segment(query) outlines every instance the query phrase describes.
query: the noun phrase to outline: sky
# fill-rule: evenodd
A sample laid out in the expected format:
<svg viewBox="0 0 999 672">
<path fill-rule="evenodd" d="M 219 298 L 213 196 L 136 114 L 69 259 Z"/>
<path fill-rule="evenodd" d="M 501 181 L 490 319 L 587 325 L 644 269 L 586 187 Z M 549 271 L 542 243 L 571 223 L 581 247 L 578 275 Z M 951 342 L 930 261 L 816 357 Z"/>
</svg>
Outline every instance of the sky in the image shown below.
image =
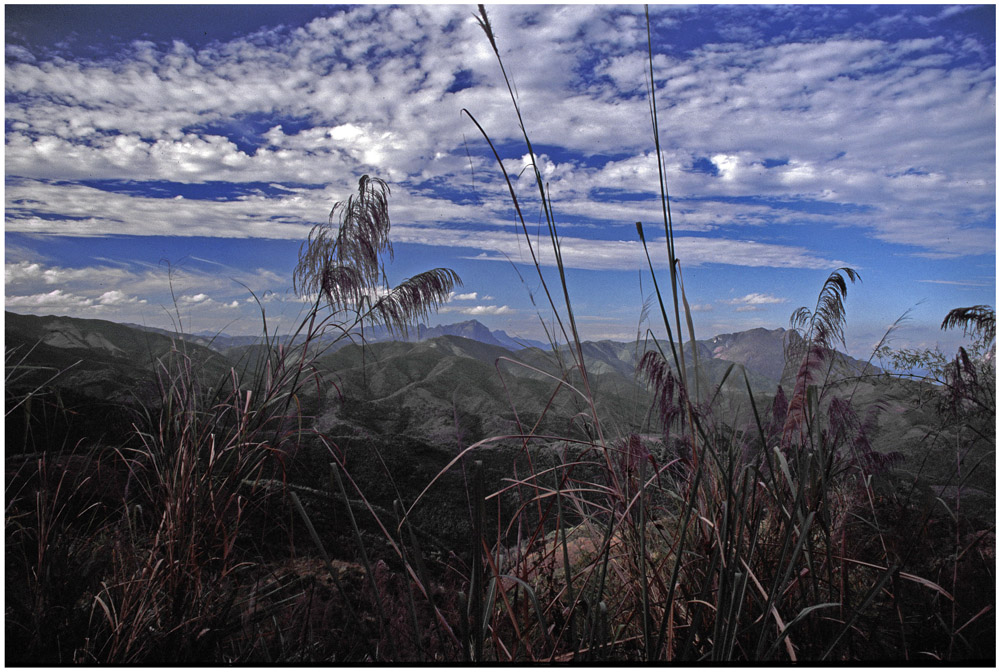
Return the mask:
<svg viewBox="0 0 999 672">
<path fill-rule="evenodd" d="M 551 316 L 499 166 L 472 117 L 484 128 L 511 175 L 549 286 L 559 284 L 522 135 L 495 56 L 469 5 L 242 5 L 7 5 L 5 9 L 5 308 L 18 313 L 66 315 L 173 328 L 179 313 L 184 330 L 260 334 L 262 310 L 271 329 L 289 331 L 301 319 L 305 302 L 292 290 L 292 273 L 309 231 L 368 174 L 388 181 L 394 257 L 385 264 L 391 284 L 433 267 L 453 268 L 464 282 L 429 324 L 476 320 L 514 336 L 540 339 Z M 847 351 L 866 356 L 893 323 L 904 317 L 891 342 L 898 347 L 950 347 L 961 339 L 938 328 L 951 308 L 996 302 L 995 5 L 654 5 L 650 7 L 655 88 L 677 253 L 698 339 L 757 327 L 782 328 L 798 306 L 812 307 L 829 272 L 847 265 L 861 274 L 847 295 Z M 639 5 L 488 6 L 487 10 L 550 196 L 561 242 L 568 289 L 583 338 L 629 340 L 647 328 L 664 335 L 657 308 L 643 316 L 653 285 L 634 222 L 642 221 L 660 285 L 668 275 L 654 139 L 648 101 L 649 70 L 644 9 Z"/>
</svg>

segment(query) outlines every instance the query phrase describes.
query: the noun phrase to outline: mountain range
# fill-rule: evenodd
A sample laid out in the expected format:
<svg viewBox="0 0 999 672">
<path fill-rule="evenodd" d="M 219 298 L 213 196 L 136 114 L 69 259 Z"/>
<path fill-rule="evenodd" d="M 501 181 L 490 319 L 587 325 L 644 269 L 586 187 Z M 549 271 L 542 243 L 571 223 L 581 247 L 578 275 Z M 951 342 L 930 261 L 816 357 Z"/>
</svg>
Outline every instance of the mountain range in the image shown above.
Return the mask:
<svg viewBox="0 0 999 672">
<path fill-rule="evenodd" d="M 532 347 L 546 350 L 551 348 L 550 344 L 535 340 L 516 337 L 512 337 L 502 330 L 491 330 L 475 319 L 457 323 L 429 327 L 421 323 L 411 326 L 406 333 L 398 333 L 378 324 L 364 329 L 364 342 L 375 343 L 390 341 L 417 342 L 428 340 L 442 336 L 456 336 L 504 348 L 511 351 L 515 351 Z M 234 336 L 222 332 L 201 331 L 190 334 L 180 334 L 180 338 L 223 352 L 233 348 L 261 344 L 264 339 L 260 336 Z M 173 337 L 178 337 L 177 332 L 125 322 L 125 326 Z M 335 350 L 350 344 L 350 339 L 342 339 L 330 346 Z M 291 338 L 278 335 L 277 342 L 288 343 Z M 360 332 L 355 332 L 356 341 L 360 339 Z"/>
<path fill-rule="evenodd" d="M 223 333 L 203 332 L 187 334 L 133 324 L 53 316 L 22 315 L 6 311 L 5 330 L 8 347 L 21 344 L 36 350 L 33 359 L 46 359 L 54 367 L 71 354 L 89 353 L 84 360 L 119 360 L 130 369 L 146 370 L 149 366 L 138 363 L 153 361 L 171 348 L 177 339 L 195 347 L 192 351 L 206 358 L 208 350 L 233 358 L 264 342 L 260 336 L 233 336 Z M 745 331 L 720 335 L 683 346 L 690 367 L 694 350 L 708 382 L 718 383 L 731 363 L 741 365 L 752 382 L 764 387 L 775 386 L 785 374 L 785 346 L 799 338 L 797 333 L 781 329 L 756 328 Z M 549 344 L 509 336 L 506 332 L 490 330 L 476 319 L 432 327 L 418 323 L 405 334 L 394 333 L 378 325 L 365 330 L 364 339 L 367 346 L 388 343 L 423 343 L 449 337 L 466 340 L 491 347 L 488 358 L 516 355 L 516 359 L 535 366 L 544 361 L 566 359 L 570 350 L 563 344 L 554 353 Z M 602 340 L 583 342 L 583 355 L 591 374 L 613 373 L 633 378 L 640 358 L 653 344 Z M 837 352 L 837 359 L 850 373 L 879 372 L 877 368 Z M 329 354 L 344 348 L 357 350 L 356 340 L 342 339 L 330 346 Z M 278 337 L 275 342 L 287 344 L 291 339 Z M 467 352 L 455 356 L 469 356 Z"/>
<path fill-rule="evenodd" d="M 327 427 L 345 421 L 344 406 L 334 409 L 322 399 L 350 397 L 364 400 L 367 416 L 395 419 L 394 430 L 429 436 L 451 435 L 462 422 L 475 428 L 469 435 L 504 433 L 539 422 L 555 433 L 589 413 L 584 398 L 557 382 L 563 378 L 577 389 L 584 387 L 569 347 L 542 348 L 534 342 L 514 339 L 474 320 L 437 327 L 416 326 L 403 338 L 394 338 L 386 329 L 365 329 L 365 347 L 346 341 L 334 345 L 316 363 L 333 383 L 330 390 L 306 393 L 303 400 Z M 5 312 L 5 328 L 8 368 L 15 362 L 18 375 L 8 378 L 8 388 L 38 386 L 59 372 L 50 385 L 98 400 L 143 399 L 152 393 L 157 363 L 170 351 L 182 348 L 189 359 L 210 376 L 224 376 L 230 368 L 253 367 L 267 351 L 260 338 L 219 334 L 177 334 L 163 330 L 105 321 L 51 316 L 42 317 Z M 784 354 L 785 342 L 799 338 L 796 332 L 759 328 L 684 344 L 688 368 L 697 357 L 701 395 L 710 394 L 722 384 L 733 405 L 746 408 L 747 385 L 760 400 L 772 395 L 783 378 L 787 388 Z M 582 351 L 591 391 L 601 413 L 619 423 L 623 432 L 643 425 L 652 398 L 644 381 L 635 374 L 644 352 L 657 347 L 654 343 L 605 341 L 583 342 Z M 858 374 L 865 364 L 839 354 L 837 360 L 845 374 Z"/>
</svg>

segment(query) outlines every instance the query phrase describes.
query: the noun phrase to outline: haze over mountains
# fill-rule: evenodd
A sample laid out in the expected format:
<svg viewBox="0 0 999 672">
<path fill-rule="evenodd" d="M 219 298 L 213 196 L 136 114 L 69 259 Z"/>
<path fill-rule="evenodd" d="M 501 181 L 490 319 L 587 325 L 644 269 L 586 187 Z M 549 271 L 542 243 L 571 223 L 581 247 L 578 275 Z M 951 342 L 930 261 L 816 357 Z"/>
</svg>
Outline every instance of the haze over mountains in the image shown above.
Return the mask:
<svg viewBox="0 0 999 672">
<path fill-rule="evenodd" d="M 579 374 L 565 345 L 554 351 L 534 347 L 512 350 L 497 344 L 501 339 L 474 321 L 410 333 L 410 341 L 390 340 L 330 347 L 314 364 L 323 374 L 321 384 L 305 386 L 300 401 L 303 413 L 324 433 L 376 436 L 411 436 L 449 450 L 483 438 L 525 431 L 558 436 L 585 424 L 591 412 L 579 395 L 558 382 L 568 369 L 567 383 L 579 387 Z M 248 374 L 268 360 L 266 347 L 248 337 L 182 335 L 99 320 L 5 313 L 8 396 L 42 387 L 57 390 L 75 417 L 93 419 L 83 431 L 99 437 L 113 421 L 127 430 L 131 421 L 118 411 L 127 405 L 155 403 L 156 372 L 172 350 L 182 350 L 209 382 L 229 379 L 231 369 Z M 714 407 L 733 428 L 752 421 L 747 389 L 751 389 L 757 409 L 765 410 L 779 383 L 789 392 L 796 368 L 784 366 L 784 343 L 798 335 L 784 329 L 755 329 L 716 337 L 683 346 L 689 367 L 696 350 L 702 398 L 721 388 Z M 652 398 L 645 381 L 636 376 L 636 365 L 653 343 L 600 341 L 583 343 L 583 354 L 598 415 L 612 437 L 646 429 Z M 934 421 L 932 405 L 909 409 L 909 400 L 920 395 L 915 382 L 881 376 L 878 368 L 838 353 L 831 378 L 850 385 L 847 393 L 859 409 L 871 409 L 879 418 L 875 435 L 888 449 L 909 450 L 926 436 Z M 18 436 L 17 423 L 7 422 L 7 439 Z"/>
<path fill-rule="evenodd" d="M 306 402 L 325 429 L 346 421 L 344 399 L 364 399 L 364 416 L 392 424 L 386 431 L 431 437 L 438 442 L 452 441 L 458 429 L 470 438 L 510 432 L 543 421 L 538 429 L 559 433 L 585 410 L 575 395 L 564 390 L 552 400 L 553 388 L 566 369 L 570 383 L 579 386 L 578 372 L 572 370 L 573 357 L 564 344 L 555 352 L 539 343 L 518 341 L 503 332 L 492 332 L 476 320 L 429 328 L 420 324 L 401 337 L 381 328 L 365 329 L 365 347 L 346 339 L 320 344 L 328 349 L 315 363 L 332 385 L 323 391 L 314 388 Z M 13 360 L 21 363 L 22 385 L 38 385 L 59 371 L 51 385 L 97 403 L 142 399 L 152 391 L 158 364 L 172 349 L 181 349 L 213 379 L 224 378 L 230 367 L 250 371 L 267 360 L 267 349 L 261 338 L 220 334 L 183 334 L 105 321 L 49 316 L 43 317 L 5 313 L 6 346 Z M 756 329 L 696 343 L 696 351 L 706 390 L 726 380 L 726 390 L 744 394 L 747 378 L 755 393 L 773 394 L 784 368 L 784 330 Z M 583 343 L 583 356 L 602 418 L 614 418 L 617 431 L 626 432 L 642 426 L 652 398 L 644 382 L 635 375 L 639 360 L 654 343 L 600 341 Z M 726 376 L 733 363 L 746 365 L 746 374 Z M 694 347 L 685 345 L 688 362 L 693 360 Z"/>
<path fill-rule="evenodd" d="M 384 410 L 393 404 L 409 409 L 424 433 L 453 420 L 455 412 L 486 418 L 490 430 L 507 431 L 515 418 L 510 412 L 511 397 L 533 409 L 526 415 L 538 418 L 561 371 L 572 369 L 572 354 L 563 344 L 556 352 L 535 342 L 517 340 L 472 320 L 438 327 L 417 326 L 401 337 L 381 328 L 365 329 L 365 348 L 346 339 L 322 345 L 329 347 L 317 363 L 347 396 L 361 395 L 369 402 L 380 402 Z M 105 321 L 49 316 L 41 317 L 5 312 L 6 347 L 33 385 L 61 370 L 53 385 L 99 399 L 136 397 L 151 380 L 157 361 L 177 345 L 178 333 Z M 798 338 L 796 332 L 759 328 L 737 333 L 725 334 L 684 346 L 689 368 L 696 352 L 703 394 L 711 391 L 724 381 L 727 392 L 745 394 L 747 382 L 755 394 L 772 395 L 786 373 L 784 358 L 785 340 Z M 635 374 L 642 355 L 657 345 L 650 342 L 595 341 L 583 343 L 583 354 L 591 384 L 602 404 L 613 408 L 611 414 L 641 424 L 633 409 L 649 406 L 649 392 Z M 186 353 L 207 371 L 222 375 L 231 367 L 251 367 L 265 360 L 262 338 L 221 334 L 180 334 Z M 866 364 L 842 355 L 838 358 L 845 374 L 856 375 L 865 369 Z M 580 410 L 559 402 L 557 416 L 568 419 Z"/>
<path fill-rule="evenodd" d="M 233 336 L 223 333 L 200 332 L 196 334 L 180 334 L 166 330 L 138 325 L 63 317 L 23 315 L 7 311 L 4 316 L 8 347 L 19 343 L 50 352 L 88 351 L 99 359 L 120 359 L 132 363 L 160 356 L 174 338 L 223 354 L 231 355 L 264 343 L 260 336 Z M 762 384 L 779 382 L 785 370 L 784 352 L 787 340 L 797 335 L 782 328 L 772 329 L 756 328 L 747 331 L 718 335 L 710 339 L 697 341 L 697 355 L 701 364 L 711 371 L 732 363 L 742 365 L 751 376 Z M 517 353 L 520 360 L 529 362 L 551 357 L 551 345 L 534 340 L 514 338 L 502 331 L 491 331 L 475 319 L 431 328 L 419 323 L 404 334 L 393 333 L 381 325 L 364 329 L 364 340 L 369 346 L 390 342 L 415 344 L 450 336 L 492 346 L 486 359 Z M 633 377 L 637 363 L 649 344 L 603 340 L 585 342 L 583 351 L 590 371 L 596 374 L 614 373 Z M 878 369 L 841 354 L 842 361 L 858 373 L 868 366 L 871 373 Z M 342 339 L 330 345 L 330 353 L 360 343 L 359 333 L 354 340 Z M 289 337 L 278 335 L 277 342 L 287 343 Z M 684 349 L 690 354 L 691 346 L 688 341 Z M 464 351 L 455 356 L 473 356 Z M 57 355 L 53 364 L 65 358 Z M 717 377 L 708 373 L 708 380 Z"/>
<path fill-rule="evenodd" d="M 365 327 L 363 337 L 366 342 L 371 343 L 390 341 L 417 342 L 447 335 L 460 337 L 505 348 L 514 351 L 530 347 L 534 347 L 544 350 L 550 349 L 550 345 L 536 340 L 512 337 L 502 330 L 491 330 L 475 319 L 457 323 L 429 327 L 421 323 L 413 326 L 407 334 L 394 333 L 381 325 Z M 192 334 L 182 334 L 183 339 L 222 351 L 235 347 L 257 344 L 263 341 L 262 336 L 233 336 L 223 332 L 199 331 Z M 174 337 L 176 333 L 172 331 L 125 322 L 125 326 Z M 332 345 L 336 349 L 348 345 L 349 341 L 345 340 Z M 287 338 L 282 339 L 279 334 L 279 341 L 286 342 Z M 356 339 L 360 339 L 359 332 Z"/>
</svg>

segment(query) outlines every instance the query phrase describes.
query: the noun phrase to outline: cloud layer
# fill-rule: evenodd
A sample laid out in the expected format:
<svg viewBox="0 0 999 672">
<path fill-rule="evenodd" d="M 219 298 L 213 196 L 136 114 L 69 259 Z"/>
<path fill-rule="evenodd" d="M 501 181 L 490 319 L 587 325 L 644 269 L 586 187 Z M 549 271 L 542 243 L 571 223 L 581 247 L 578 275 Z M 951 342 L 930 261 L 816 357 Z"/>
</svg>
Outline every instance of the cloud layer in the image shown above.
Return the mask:
<svg viewBox="0 0 999 672">
<path fill-rule="evenodd" d="M 6 69 L 6 175 L 24 178 L 7 191 L 7 228 L 11 231 L 204 235 L 206 230 L 233 237 L 293 237 L 364 171 L 396 182 L 401 219 L 451 225 L 503 221 L 510 207 L 481 140 L 461 110 L 470 109 L 501 148 L 516 140 L 516 129 L 495 63 L 467 7 L 407 6 L 398 8 L 358 7 L 295 29 L 279 28 L 196 50 L 182 42 L 134 41 L 129 49 L 97 59 L 66 59 L 9 48 Z M 749 207 L 727 206 L 709 199 L 759 195 L 791 201 L 854 205 L 836 224 L 862 227 L 865 234 L 930 255 L 963 255 L 989 245 L 994 217 L 995 66 L 965 56 L 982 45 L 956 35 L 892 41 L 850 34 L 790 37 L 766 33 L 773 12 L 760 10 L 752 23 L 757 39 L 702 44 L 685 53 L 673 53 L 664 39 L 655 69 L 667 166 L 674 194 L 708 200 L 680 210 L 678 226 L 726 231 L 789 218 L 794 212 L 772 204 Z M 562 214 L 610 226 L 656 218 L 657 175 L 644 93 L 647 76 L 640 17 L 629 9 L 501 7 L 492 14 L 536 146 L 559 149 L 560 161 L 543 156 L 539 167 Z M 79 185 L 96 180 L 305 184 L 320 187 L 315 193 L 245 196 L 235 202 L 165 203 L 133 194 L 99 208 L 107 193 Z M 664 38 L 670 24 L 719 18 L 716 9 L 656 13 Z M 453 190 L 469 186 L 474 173 L 477 202 L 473 208 Z M 810 226 L 828 226 L 829 216 L 800 217 Z M 645 195 L 645 202 L 615 197 L 614 191 Z M 737 11 L 719 15 L 733 29 Z M 900 7 L 898 20 L 913 22 Z"/>
<path fill-rule="evenodd" d="M 7 306 L 28 310 L 92 310 L 117 315 L 164 303 L 162 272 L 124 259 L 112 264 L 45 258 L 44 237 L 166 236 L 248 240 L 303 240 L 334 202 L 351 194 L 360 174 L 380 175 L 392 184 L 393 240 L 465 262 L 531 261 L 498 165 L 471 117 L 486 129 L 518 194 L 540 264 L 554 265 L 530 164 L 502 74 L 469 6 L 400 6 L 353 6 L 227 39 L 193 44 L 151 25 L 144 36 L 123 36 L 122 47 L 72 51 L 61 42 L 40 43 L 22 35 L 17 13 L 8 14 L 5 73 L 5 230 L 31 249 L 6 258 Z M 709 266 L 780 272 L 877 265 L 931 288 L 994 288 L 994 275 L 962 263 L 995 252 L 995 51 L 993 7 L 693 6 L 652 8 L 655 89 L 678 257 L 685 269 Z M 643 12 L 629 6 L 507 6 L 489 10 L 553 206 L 566 267 L 587 271 L 636 271 L 647 267 L 633 224 L 662 232 L 659 174 L 646 96 L 649 79 Z M 264 261 L 253 270 L 201 266 L 177 275 L 176 303 L 189 310 L 246 311 L 233 277 L 259 291 L 285 292 L 289 283 Z M 780 308 L 784 300 L 762 286 L 747 286 L 739 299 L 706 296 L 697 306 L 715 315 Z M 530 312 L 503 295 L 495 299 L 465 288 L 444 310 L 465 315 L 506 316 Z M 661 263 L 664 243 L 649 233 L 653 261 Z"/>
</svg>

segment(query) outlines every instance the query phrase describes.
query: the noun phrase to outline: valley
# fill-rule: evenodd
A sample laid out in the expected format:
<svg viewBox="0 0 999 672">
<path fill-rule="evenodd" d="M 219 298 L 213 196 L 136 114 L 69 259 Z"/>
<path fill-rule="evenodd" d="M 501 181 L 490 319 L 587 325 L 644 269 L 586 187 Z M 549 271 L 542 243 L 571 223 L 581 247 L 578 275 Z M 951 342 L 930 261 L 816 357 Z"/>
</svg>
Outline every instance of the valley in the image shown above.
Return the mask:
<svg viewBox="0 0 999 672">
<path fill-rule="evenodd" d="M 90 525 L 112 524 L 122 503 L 134 511 L 157 507 L 157 489 L 172 482 L 164 473 L 145 485 L 150 466 L 195 464 L 226 454 L 237 481 L 199 481 L 183 487 L 255 503 L 246 509 L 223 509 L 221 521 L 239 522 L 229 541 L 252 572 L 236 583 L 271 609 L 303 596 L 340 610 L 371 603 L 365 577 L 379 576 L 381 607 L 406 611 L 399 553 L 408 544 L 419 568 L 419 585 L 439 591 L 463 580 L 474 557 L 467 542 L 491 528 L 493 571 L 518 578 L 545 600 L 539 569 L 556 560 L 540 550 L 571 530 L 573 564 L 581 570 L 599 547 L 599 533 L 587 530 L 600 516 L 579 494 L 611 487 L 642 493 L 637 474 L 652 469 L 657 486 L 646 504 L 671 527 L 686 508 L 673 498 L 689 488 L 694 446 L 674 437 L 662 400 L 665 392 L 643 367 L 656 343 L 586 342 L 574 347 L 508 349 L 478 322 L 417 330 L 421 337 L 393 341 L 383 332 L 364 345 L 313 338 L 262 341 L 240 337 L 176 334 L 99 320 L 7 314 L 6 455 L 8 506 L 18 510 L 26 494 L 67 491 L 89 504 L 87 526 L 66 520 L 64 543 L 77 544 Z M 944 544 L 948 531 L 940 511 L 960 511 L 966 548 L 994 549 L 995 483 L 994 426 L 945 421 L 939 386 L 905 379 L 835 352 L 819 371 L 823 399 L 816 407 L 822 440 L 844 443 L 834 465 L 846 473 L 859 467 L 884 508 L 879 535 L 893 545 L 920 519 L 918 534 Z M 801 338 L 796 331 L 756 329 L 684 344 L 689 377 L 697 371 L 698 422 L 711 424 L 707 440 L 759 463 L 763 443 L 787 434 L 788 400 L 801 373 L 783 360 Z M 371 643 L 387 636 L 370 607 L 365 621 L 337 626 L 337 643 L 328 655 L 364 657 Z M 174 433 L 198 452 L 154 447 Z M 333 593 L 296 587 L 340 575 Z M 329 565 L 302 564 L 317 548 L 329 554 Z M 397 655 L 419 657 L 420 645 L 396 643 Z M 68 595 L 95 590 L 86 572 Z M 927 560 L 898 546 L 915 570 Z M 458 608 L 436 596 L 422 607 Z M 97 552 L 89 561 L 97 569 L 112 560 Z M 273 650 L 274 642 L 260 634 L 253 646 Z M 441 640 L 436 655 L 461 657 Z M 28 597 L 8 588 L 16 606 Z M 577 364 L 580 350 L 587 373 L 585 381 Z M 631 598 L 611 598 L 623 610 Z M 550 571 L 568 571 L 562 559 Z M 564 502 L 551 496 L 566 487 Z M 398 524 L 401 537 L 385 531 Z M 477 498 L 487 505 L 477 515 Z M 205 536 L 206 550 L 217 542 Z"/>
</svg>

